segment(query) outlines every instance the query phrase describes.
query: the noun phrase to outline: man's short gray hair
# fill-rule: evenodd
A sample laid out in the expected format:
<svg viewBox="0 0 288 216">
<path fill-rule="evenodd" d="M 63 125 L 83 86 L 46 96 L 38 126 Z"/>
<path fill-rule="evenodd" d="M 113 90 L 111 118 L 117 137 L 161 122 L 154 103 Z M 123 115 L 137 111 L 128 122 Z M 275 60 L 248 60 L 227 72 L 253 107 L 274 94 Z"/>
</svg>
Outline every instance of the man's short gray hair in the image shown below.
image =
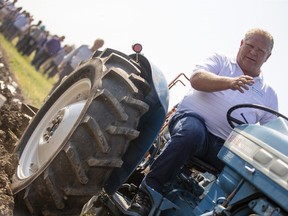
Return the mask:
<svg viewBox="0 0 288 216">
<path fill-rule="evenodd" d="M 252 36 L 256 34 L 261 35 L 267 38 L 270 42 L 270 53 L 272 50 L 274 45 L 274 41 L 273 37 L 269 32 L 259 28 L 253 28 L 246 32 L 245 36 L 244 37 L 244 41 L 248 39 Z"/>
</svg>

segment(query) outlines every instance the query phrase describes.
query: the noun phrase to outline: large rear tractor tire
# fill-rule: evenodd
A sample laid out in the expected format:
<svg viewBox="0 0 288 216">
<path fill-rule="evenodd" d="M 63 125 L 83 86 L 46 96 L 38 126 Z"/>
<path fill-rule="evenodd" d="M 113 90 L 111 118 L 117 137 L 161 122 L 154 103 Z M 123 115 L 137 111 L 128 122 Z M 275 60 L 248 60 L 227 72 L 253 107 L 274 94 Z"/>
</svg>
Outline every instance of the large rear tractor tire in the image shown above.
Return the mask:
<svg viewBox="0 0 288 216">
<path fill-rule="evenodd" d="M 15 195 L 15 205 L 27 210 L 31 215 L 79 215 L 84 204 L 94 195 L 101 191 L 112 170 L 122 166 L 122 158 L 131 140 L 135 139 L 139 134 L 137 127 L 140 118 L 149 108 L 143 100 L 149 86 L 141 76 L 140 70 L 123 56 L 113 53 L 105 57 L 95 57 L 82 64 L 69 76 L 63 82 L 49 97 L 35 116 L 22 137 L 16 149 L 19 156 L 19 163 L 16 173 L 13 178 L 12 189 Z"/>
</svg>

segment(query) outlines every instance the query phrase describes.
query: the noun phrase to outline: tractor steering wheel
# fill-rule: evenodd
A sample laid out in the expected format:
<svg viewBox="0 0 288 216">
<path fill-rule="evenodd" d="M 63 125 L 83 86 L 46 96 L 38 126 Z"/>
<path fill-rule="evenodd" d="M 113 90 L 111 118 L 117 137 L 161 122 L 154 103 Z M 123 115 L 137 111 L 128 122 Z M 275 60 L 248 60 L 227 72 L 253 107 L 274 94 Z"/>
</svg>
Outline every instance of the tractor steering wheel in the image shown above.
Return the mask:
<svg viewBox="0 0 288 216">
<path fill-rule="evenodd" d="M 241 104 L 231 107 L 227 112 L 226 117 L 229 124 L 233 129 L 235 126 L 234 122 L 235 123 L 239 125 L 243 124 L 247 124 L 246 123 L 240 120 L 235 118 L 231 115 L 234 110 L 241 108 L 251 108 L 256 109 L 263 110 L 267 112 L 277 116 L 277 117 L 281 117 L 287 120 L 288 122 L 288 117 L 287 117 L 280 113 L 267 107 L 261 105 L 253 104 Z"/>
</svg>

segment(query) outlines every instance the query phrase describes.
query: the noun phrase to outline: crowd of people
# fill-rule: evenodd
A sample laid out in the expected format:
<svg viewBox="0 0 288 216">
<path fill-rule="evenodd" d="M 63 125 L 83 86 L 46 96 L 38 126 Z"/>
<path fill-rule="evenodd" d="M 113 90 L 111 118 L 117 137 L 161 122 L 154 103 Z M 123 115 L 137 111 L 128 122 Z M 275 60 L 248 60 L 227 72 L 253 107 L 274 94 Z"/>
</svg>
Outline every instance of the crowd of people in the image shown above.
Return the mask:
<svg viewBox="0 0 288 216">
<path fill-rule="evenodd" d="M 60 83 L 62 78 L 70 74 L 77 66 L 80 62 L 89 59 L 93 54 L 96 51 L 104 45 L 104 40 L 97 38 L 92 47 L 86 45 L 82 45 L 76 49 L 74 45 L 65 44 L 65 36 L 60 36 L 56 34 L 52 34 L 45 26 L 41 20 L 37 21 L 34 19 L 33 15 L 21 7 L 17 7 L 17 0 L 0 0 L 0 31 L 6 39 L 15 45 L 20 54 L 31 57 L 31 65 L 33 65 L 36 70 L 40 72 L 48 78 L 56 77 L 57 75 L 58 80 L 54 85 L 51 91 L 55 89 Z"/>
</svg>

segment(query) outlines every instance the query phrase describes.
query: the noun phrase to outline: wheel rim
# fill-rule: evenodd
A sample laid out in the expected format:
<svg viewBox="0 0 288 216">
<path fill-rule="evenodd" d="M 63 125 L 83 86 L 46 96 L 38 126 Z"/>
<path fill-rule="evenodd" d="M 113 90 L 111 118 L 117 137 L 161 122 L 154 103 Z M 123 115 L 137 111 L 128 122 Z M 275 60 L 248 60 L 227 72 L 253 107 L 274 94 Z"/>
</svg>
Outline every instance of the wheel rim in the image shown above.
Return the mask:
<svg viewBox="0 0 288 216">
<path fill-rule="evenodd" d="M 27 142 L 27 143 L 19 160 L 19 164 L 17 168 L 17 174 L 20 179 L 25 179 L 33 175 L 46 165 L 52 157 L 54 157 L 56 152 L 61 148 L 64 141 L 69 134 L 82 113 L 83 110 L 88 99 L 91 87 L 91 81 L 87 78 L 78 81 L 71 86 L 59 97 L 42 118 Z"/>
</svg>

